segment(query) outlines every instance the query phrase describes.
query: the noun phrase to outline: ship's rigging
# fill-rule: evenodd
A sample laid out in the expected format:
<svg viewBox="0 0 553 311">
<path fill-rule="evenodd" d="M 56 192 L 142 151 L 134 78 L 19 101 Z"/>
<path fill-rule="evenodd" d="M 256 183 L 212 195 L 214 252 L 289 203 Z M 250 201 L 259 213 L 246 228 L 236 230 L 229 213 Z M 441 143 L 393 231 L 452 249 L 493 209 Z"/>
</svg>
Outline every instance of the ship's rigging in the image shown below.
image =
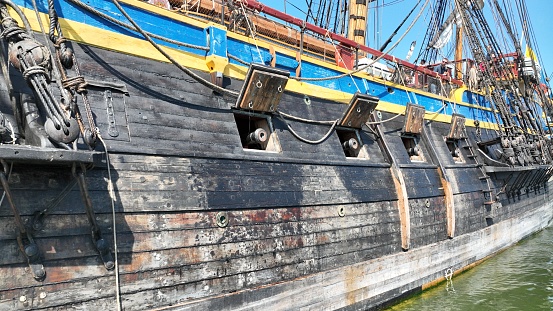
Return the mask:
<svg viewBox="0 0 553 311">
<path fill-rule="evenodd" d="M 493 110 L 486 121 L 498 124 L 497 138 L 487 142 L 482 142 L 481 148 L 495 159 L 514 165 L 525 165 L 551 162 L 551 152 L 542 139 L 546 134 L 546 124 L 541 118 L 552 111 L 547 82 L 542 80 L 539 56 L 525 2 L 521 0 L 511 2 L 503 0 L 426 0 L 424 7 L 430 2 L 426 17 L 425 35 L 414 63 L 426 60 L 426 65 L 400 64 L 394 56 L 388 55 L 398 43 L 381 53 L 389 39 L 381 48 L 378 41 L 371 42 L 369 33 L 382 32 L 377 14 L 382 7 L 403 2 L 398 0 L 352 0 L 305 0 L 304 4 L 284 1 L 285 5 L 305 8 L 304 19 L 285 18 L 286 26 L 281 25 L 276 32 L 271 32 L 273 26 L 271 22 L 257 29 L 253 20 L 256 15 L 267 13 L 261 3 L 245 4 L 241 1 L 222 2 L 228 12 L 238 12 L 245 24 L 234 23 L 239 19 L 232 14 L 229 24 L 234 31 L 242 31 L 253 38 L 258 34 L 274 39 L 283 31 L 289 31 L 288 38 L 292 38 L 291 29 L 298 27 L 290 43 L 299 47 L 298 66 L 296 70 L 296 79 L 304 81 L 330 80 L 365 70 L 370 64 L 361 64 L 361 60 L 371 60 L 388 72 L 387 80 L 447 97 L 451 91 L 463 86 L 469 86 L 471 91 L 482 91 Z M 301 75 L 301 56 L 308 48 L 324 58 L 331 56 L 338 65 L 352 70 L 352 72 L 330 77 L 306 77 Z M 420 0 L 405 18 L 401 17 L 390 38 L 403 27 L 404 22 L 413 20 L 405 33 L 406 35 L 425 9 L 420 9 L 416 19 L 408 16 L 417 8 Z M 442 62 L 442 58 L 449 58 L 448 67 L 455 65 L 455 71 L 430 72 Z M 470 66 L 478 68 L 477 85 L 467 83 Z M 447 42 L 454 33 L 456 38 L 455 45 Z M 347 34 L 348 39 L 336 37 Z M 258 50 L 258 60 L 263 58 Z M 411 49 L 416 45 L 412 42 Z M 233 5 L 239 9 L 233 10 Z"/>
<path fill-rule="evenodd" d="M 535 39 L 529 19 L 525 1 L 519 0 L 512 2 L 501 0 L 436 0 L 433 4 L 431 17 L 416 62 L 423 60 L 430 64 L 439 63 L 442 58 L 449 57 L 454 48 L 456 51 L 454 60 L 447 62 L 456 64 L 456 77 L 466 80 L 469 66 L 477 66 L 480 88 L 494 108 L 495 122 L 501 124 L 498 130 L 498 138 L 501 148 L 497 149 L 496 157 L 510 164 L 527 165 L 531 163 L 545 163 L 551 160 L 551 153 L 541 137 L 545 135 L 544 124 L 539 122 L 541 115 L 551 113 L 552 109 L 550 100 L 546 93 L 549 87 L 541 87 L 545 81 L 541 81 L 541 71 L 538 51 L 534 50 Z M 360 43 L 365 42 L 366 38 L 358 39 L 367 31 L 359 29 L 359 20 L 366 24 L 370 24 L 365 19 L 367 12 L 359 13 L 359 6 L 350 6 L 347 14 L 346 1 L 314 1 L 305 1 L 309 9 L 306 17 L 321 27 L 342 34 L 347 32 L 349 38 Z M 485 5 L 495 21 L 496 29 L 491 27 L 484 12 Z M 457 38 L 456 48 L 447 47 L 447 42 L 454 32 Z M 344 30 L 346 14 L 350 20 L 349 26 L 356 29 Z M 363 8 L 367 7 L 367 1 L 355 1 Z M 522 29 L 521 33 L 517 33 L 517 25 Z"/>
</svg>

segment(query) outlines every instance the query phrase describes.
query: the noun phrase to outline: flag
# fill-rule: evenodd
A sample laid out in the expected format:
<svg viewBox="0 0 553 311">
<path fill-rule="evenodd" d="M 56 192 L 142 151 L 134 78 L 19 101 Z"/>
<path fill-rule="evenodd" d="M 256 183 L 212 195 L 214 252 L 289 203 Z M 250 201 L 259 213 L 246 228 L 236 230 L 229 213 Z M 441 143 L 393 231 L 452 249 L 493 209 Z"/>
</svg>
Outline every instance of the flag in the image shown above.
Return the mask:
<svg viewBox="0 0 553 311">
<path fill-rule="evenodd" d="M 432 47 L 436 49 L 440 49 L 444 47 L 450 40 L 453 32 L 453 23 L 449 23 L 445 28 L 440 34 L 438 38 L 434 43 Z"/>
<path fill-rule="evenodd" d="M 537 57 L 533 50 L 527 45 L 526 44 L 525 57 L 527 59 L 531 59 L 536 63 L 538 62 Z"/>
</svg>

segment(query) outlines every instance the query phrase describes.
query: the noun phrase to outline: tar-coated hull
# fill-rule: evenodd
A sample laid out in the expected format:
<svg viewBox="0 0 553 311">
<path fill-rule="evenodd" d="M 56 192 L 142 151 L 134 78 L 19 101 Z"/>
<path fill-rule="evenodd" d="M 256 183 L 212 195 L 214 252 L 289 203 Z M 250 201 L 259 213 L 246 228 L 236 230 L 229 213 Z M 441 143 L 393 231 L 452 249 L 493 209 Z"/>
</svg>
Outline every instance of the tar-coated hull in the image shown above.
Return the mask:
<svg viewBox="0 0 553 311">
<path fill-rule="evenodd" d="M 91 152 L 79 138 L 76 151 L 30 144 L 32 137 L 41 142 L 41 122 L 23 121 L 26 145 L 2 144 L 0 153 L 7 183 L 3 184 L 6 195 L 0 214 L 0 310 L 270 310 L 363 310 L 374 308 L 443 279 L 446 271 L 461 271 L 547 226 L 553 217 L 548 180 L 552 170 L 547 164 L 523 167 L 493 166 L 494 161 L 479 153 L 476 142 L 494 139 L 495 132 L 485 127 L 460 126 L 461 137 L 454 138 L 452 114 L 422 112 L 419 133 L 403 115 L 396 116 L 392 109 L 371 113 L 361 129 L 331 123 L 342 118 L 346 107 L 339 99 L 313 95 L 313 87 L 282 90 L 278 111 L 298 117 L 294 119 L 269 111 L 261 112 L 237 107 L 236 99 L 210 90 L 166 62 L 77 41 L 71 43 L 86 81 L 90 109 L 101 138 Z M 7 115 L 14 115 L 10 94 L 32 116 L 32 93 L 20 72 L 11 66 L 9 82 L 2 78 L 0 110 Z M 237 76 L 225 76 L 222 86 L 237 93 L 242 91 L 247 68 L 233 65 Z M 382 89 L 397 106 L 406 104 L 398 94 L 406 89 L 370 78 L 370 82 Z M 249 133 L 257 128 L 263 128 L 269 137 L 263 151 L 248 142 Z M 446 99 L 429 94 L 418 97 L 428 105 Z M 21 215 L 28 235 L 20 235 L 14 210 Z M 343 147 L 352 138 L 358 139 L 359 152 Z M 194 73 L 208 80 L 211 74 L 195 68 Z M 36 245 L 38 255 L 31 254 L 28 243 Z"/>
</svg>

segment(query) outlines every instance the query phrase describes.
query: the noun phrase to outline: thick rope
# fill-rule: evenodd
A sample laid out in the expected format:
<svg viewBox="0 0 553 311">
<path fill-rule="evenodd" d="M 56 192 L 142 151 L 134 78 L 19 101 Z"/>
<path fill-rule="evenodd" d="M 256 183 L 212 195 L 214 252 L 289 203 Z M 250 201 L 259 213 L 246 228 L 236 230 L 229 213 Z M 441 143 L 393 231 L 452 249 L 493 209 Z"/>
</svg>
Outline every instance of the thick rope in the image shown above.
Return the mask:
<svg viewBox="0 0 553 311">
<path fill-rule="evenodd" d="M 61 72 L 55 61 L 53 61 L 53 57 L 50 58 L 52 59 L 51 64 L 53 69 L 52 72 L 55 77 L 55 82 L 59 89 L 62 96 L 67 103 L 71 100 L 67 96 L 66 92 L 63 89 L 61 82 L 62 78 L 61 76 Z M 37 5 L 36 0 L 33 0 L 32 2 L 36 17 L 43 36 L 46 44 L 51 55 L 52 55 L 51 42 L 48 38 L 44 28 L 42 19 Z"/>
<path fill-rule="evenodd" d="M 443 104 L 441 108 L 434 112 L 426 112 L 425 110 L 425 114 L 434 115 L 438 114 L 442 111 L 447 107 L 447 105 L 444 101 Z"/>
<path fill-rule="evenodd" d="M 98 128 L 96 128 L 96 135 L 100 141 L 103 146 L 105 152 L 107 169 L 108 177 L 108 192 L 110 196 L 111 202 L 112 215 L 113 231 L 114 255 L 114 264 L 116 288 L 116 296 L 117 310 L 120 311 L 122 310 L 121 298 L 120 287 L 120 278 L 118 256 L 117 235 L 116 216 L 114 198 L 115 194 L 114 193 L 113 184 L 111 174 L 109 155 L 107 147 L 102 137 Z"/>
<path fill-rule="evenodd" d="M 8 38 L 14 36 L 24 34 L 26 34 L 26 32 L 22 29 L 19 27 L 7 27 L 0 33 L 0 37 L 4 38 Z M 14 25 L 16 23 L 15 19 L 9 17 L 2 20 L 2 24 L 4 24 L 4 20 L 12 20 Z"/>
<path fill-rule="evenodd" d="M 9 182 L 9 179 L 11 175 L 13 167 L 13 162 L 10 162 L 10 166 L 9 171 L 6 177 Z M 5 188 L 2 195 L 2 197 L 0 199 L 0 206 L 1 206 L 4 200 L 6 193 Z"/>
<path fill-rule="evenodd" d="M 236 61 L 244 65 L 248 66 L 251 64 L 233 55 L 229 54 L 227 54 L 228 58 Z"/>
<path fill-rule="evenodd" d="M 137 31 L 135 27 L 122 22 L 112 17 L 97 10 L 81 1 L 75 0 L 67 0 L 70 2 L 89 12 L 101 17 L 113 23 L 125 28 L 133 31 Z M 210 49 L 209 47 L 190 44 L 174 40 L 161 36 L 149 32 L 145 32 L 151 37 L 157 39 L 173 44 L 189 48 L 196 49 L 204 51 L 209 51 Z"/>
<path fill-rule="evenodd" d="M 372 125 L 384 123 L 391 121 L 397 118 L 405 113 L 405 111 L 400 113 L 390 118 L 385 120 L 375 121 L 368 121 L 364 123 L 367 125 Z"/>
<path fill-rule="evenodd" d="M 280 111 L 277 112 L 282 116 L 292 120 L 299 121 L 307 123 L 319 124 L 330 125 L 335 123 L 336 122 L 335 120 L 331 121 L 320 121 L 308 119 L 306 119 L 290 115 Z"/>
<path fill-rule="evenodd" d="M 9 0 L 0 0 L 0 3 L 3 3 L 9 6 L 13 9 L 23 22 L 26 32 L 29 36 L 32 36 L 32 29 L 30 25 L 29 21 L 23 12 L 13 1 Z"/>
<path fill-rule="evenodd" d="M 126 12 L 120 4 L 118 0 L 111 0 L 114 4 L 119 10 L 129 21 L 142 36 L 155 48 L 172 63 L 178 68 L 185 73 L 203 85 L 221 94 L 224 94 L 233 97 L 238 97 L 238 93 L 221 87 L 204 79 L 189 69 L 179 64 L 174 58 L 169 55 L 156 43 L 151 39 L 149 35 L 142 30 L 138 25 Z"/>
</svg>

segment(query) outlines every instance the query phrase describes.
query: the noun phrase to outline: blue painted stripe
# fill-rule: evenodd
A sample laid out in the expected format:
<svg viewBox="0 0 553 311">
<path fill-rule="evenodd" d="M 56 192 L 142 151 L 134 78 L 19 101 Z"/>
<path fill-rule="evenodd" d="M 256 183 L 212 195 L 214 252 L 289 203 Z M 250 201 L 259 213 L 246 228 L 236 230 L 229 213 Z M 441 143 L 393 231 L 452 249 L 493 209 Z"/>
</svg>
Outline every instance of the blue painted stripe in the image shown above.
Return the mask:
<svg viewBox="0 0 553 311">
<path fill-rule="evenodd" d="M 163 16 L 158 15 L 123 3 L 120 4 L 125 10 L 140 26 L 144 30 L 174 40 L 202 46 L 206 46 L 206 37 L 203 29 Z M 142 36 L 138 33 L 114 24 L 100 17 L 94 15 L 85 10 L 75 6 L 65 1 L 55 1 L 55 7 L 59 17 L 117 33 L 136 38 L 142 38 Z M 93 0 L 86 3 L 97 10 L 119 21 L 130 25 L 130 23 L 119 11 L 111 1 Z M 183 47 L 156 39 L 152 39 L 157 43 L 173 48 L 205 56 L 205 51 Z M 30 10 L 34 10 L 31 0 L 14 0 L 15 3 Z M 37 5 L 40 11 L 44 13 L 48 12 L 46 0 L 37 0 Z"/>
<path fill-rule="evenodd" d="M 404 105 L 409 102 L 416 103 L 425 107 L 428 112 L 438 111 L 443 105 L 442 99 L 424 95 L 419 93 L 415 94 L 401 89 L 390 88 L 383 84 L 354 76 L 347 76 L 337 79 L 318 81 L 308 81 L 308 83 L 335 90 L 353 94 L 358 91 L 376 96 L 384 101 Z M 203 29 L 123 3 L 120 3 L 124 8 L 144 30 L 171 39 L 196 45 L 207 46 L 206 37 Z M 62 0 L 55 2 L 56 9 L 61 18 L 78 22 L 102 29 L 137 38 L 142 38 L 139 34 L 116 25 Z M 228 54 L 236 56 L 247 62 L 268 63 L 272 57 L 267 49 L 258 48 L 254 45 L 231 38 L 227 39 Z M 462 114 L 469 118 L 490 122 L 494 122 L 494 118 L 491 112 L 469 107 L 450 104 L 442 113 L 449 115 L 455 112 Z M 305 61 L 302 64 L 302 77 L 330 77 L 341 75 L 343 72 Z M 111 1 L 99 0 L 90 0 L 86 2 L 101 12 L 125 23 L 130 24 L 121 14 Z M 291 76 L 295 77 L 296 59 L 290 56 L 278 53 L 277 58 L 277 67 L 291 71 Z M 483 96 L 465 92 L 462 100 L 467 103 L 486 108 L 491 108 Z M 157 42 L 166 46 L 198 55 L 205 56 L 206 51 L 183 47 L 153 39 Z M 32 2 L 28 0 L 14 0 L 15 3 L 29 9 L 33 9 Z M 47 0 L 37 0 L 40 12 L 47 13 Z M 231 63 L 238 63 L 231 59 Z"/>
</svg>

